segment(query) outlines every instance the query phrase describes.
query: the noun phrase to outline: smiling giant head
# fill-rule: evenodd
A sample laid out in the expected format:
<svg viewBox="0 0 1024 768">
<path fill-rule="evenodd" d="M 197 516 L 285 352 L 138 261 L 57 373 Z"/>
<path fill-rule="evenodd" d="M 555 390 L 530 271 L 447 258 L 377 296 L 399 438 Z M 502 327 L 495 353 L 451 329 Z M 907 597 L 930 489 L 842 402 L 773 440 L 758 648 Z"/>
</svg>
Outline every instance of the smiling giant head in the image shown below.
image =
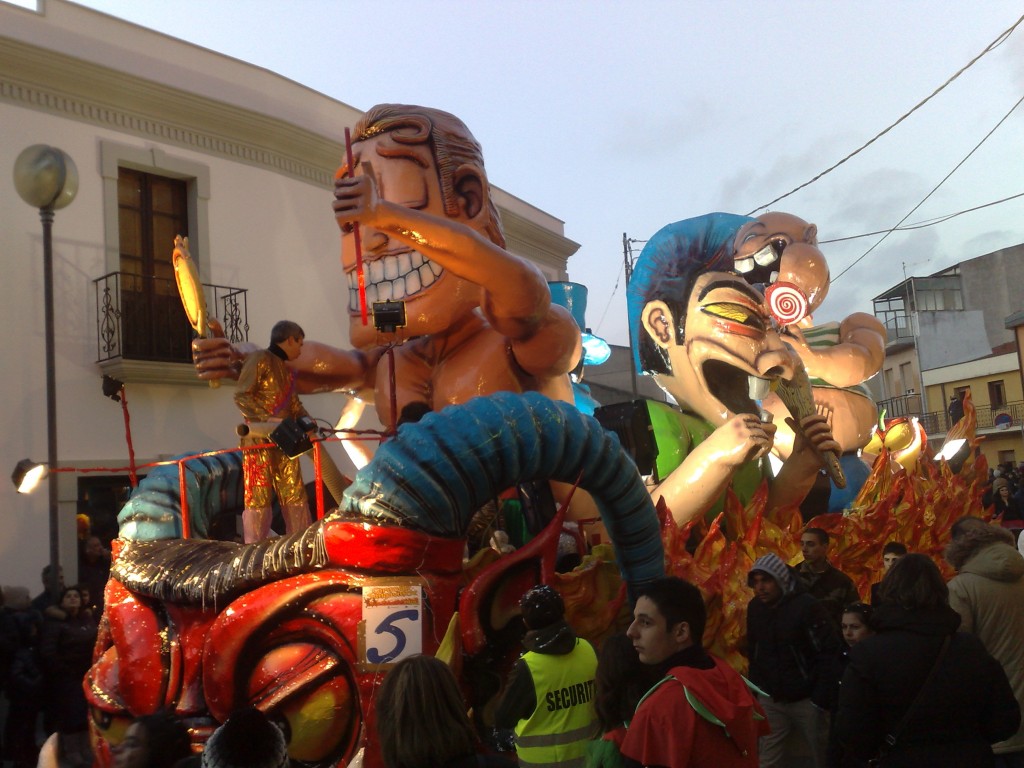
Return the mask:
<svg viewBox="0 0 1024 768">
<path fill-rule="evenodd" d="M 356 125 L 353 132 L 354 175 L 361 176 L 371 169 L 381 199 L 442 219 L 463 224 L 503 248 L 505 244 L 500 218 L 490 196 L 481 147 L 462 121 L 447 112 L 419 106 L 384 104 L 371 108 Z M 449 329 L 480 303 L 480 287 L 447 271 L 408 244 L 374 227 L 361 225 L 361 234 L 367 304 L 388 300 L 405 301 L 407 317 L 406 336 L 411 337 Z M 346 227 L 342 237 L 342 259 L 348 284 L 351 341 L 358 349 L 374 343 L 375 331 L 355 320 L 360 314 L 353 228 Z M 348 165 L 342 165 L 336 176 L 348 174 Z"/>
</svg>

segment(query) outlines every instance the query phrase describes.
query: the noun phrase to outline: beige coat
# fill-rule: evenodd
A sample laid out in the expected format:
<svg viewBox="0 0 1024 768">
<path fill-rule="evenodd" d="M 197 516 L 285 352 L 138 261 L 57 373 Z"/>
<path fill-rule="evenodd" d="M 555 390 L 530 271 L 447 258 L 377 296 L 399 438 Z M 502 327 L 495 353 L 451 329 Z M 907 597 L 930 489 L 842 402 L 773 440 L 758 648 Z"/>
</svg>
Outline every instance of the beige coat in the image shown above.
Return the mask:
<svg viewBox="0 0 1024 768">
<path fill-rule="evenodd" d="M 959 572 L 949 583 L 949 603 L 962 617 L 961 631 L 971 632 L 977 636 L 991 655 L 1002 665 L 1018 702 L 1024 711 L 1024 558 L 1008 540 L 1005 529 L 989 526 L 970 529 L 947 547 L 946 558 Z M 1024 719 L 1015 737 L 992 746 L 996 753 L 1024 751 Z"/>
</svg>

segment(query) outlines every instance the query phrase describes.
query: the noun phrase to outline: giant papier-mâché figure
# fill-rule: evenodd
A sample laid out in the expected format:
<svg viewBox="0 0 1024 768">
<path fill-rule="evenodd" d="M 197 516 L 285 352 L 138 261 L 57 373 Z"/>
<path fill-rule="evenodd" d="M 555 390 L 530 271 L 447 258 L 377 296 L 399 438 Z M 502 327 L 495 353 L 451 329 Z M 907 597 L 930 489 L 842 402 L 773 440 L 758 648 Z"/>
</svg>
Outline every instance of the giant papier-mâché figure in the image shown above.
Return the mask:
<svg viewBox="0 0 1024 768">
<path fill-rule="evenodd" d="M 832 432 L 841 449 L 840 463 L 848 481 L 845 490 L 832 485 L 828 511 L 840 511 L 848 506 L 868 475 L 867 465 L 856 455 L 868 442 L 878 419 L 877 406 L 863 382 L 880 371 L 885 355 L 886 331 L 876 317 L 862 312 L 853 313 L 840 321 L 814 325 L 812 314 L 822 305 L 831 284 L 827 262 L 818 246 L 816 226 L 788 213 L 769 212 L 740 224 L 733 246 L 734 269 L 766 294 L 770 314 L 777 321 L 783 339 L 794 347 L 810 377 L 814 402 L 828 417 Z M 777 430 L 772 451 L 784 460 L 792 450 L 794 435 L 786 420 L 790 412 L 775 392 L 763 400 L 762 407 L 773 415 Z"/>
<path fill-rule="evenodd" d="M 503 489 L 527 481 L 576 482 L 594 498 L 613 544 L 623 582 L 632 589 L 664 574 L 664 557 L 657 514 L 633 463 L 610 432 L 569 404 L 534 393 L 499 393 L 434 413 L 399 428 L 346 490 L 338 511 L 301 532 L 251 544 L 191 539 L 135 540 L 158 516 L 171 517 L 180 505 L 178 481 L 153 472 L 141 484 L 123 512 L 93 667 L 84 681 L 91 710 L 90 726 L 100 765 L 110 765 L 110 752 L 134 717 L 166 709 L 185 719 L 197 748 L 236 708 L 254 705 L 284 727 L 292 759 L 320 768 L 342 765 L 365 745 L 364 765 L 378 767 L 373 697 L 389 662 L 413 646 L 448 659 L 461 677 L 469 704 L 480 717 L 513 661 L 519 643 L 510 623 L 522 594 L 537 583 L 551 583 L 563 515 L 558 513 L 528 545 L 478 571 L 464 571 L 463 556 L 467 528 L 473 512 Z M 235 452 L 192 459 L 185 466 L 193 528 L 202 531 L 204 514 L 219 504 L 241 507 L 241 461 Z M 369 619 L 362 601 L 368 586 L 385 589 L 375 607 L 390 611 L 384 619 Z M 408 604 L 411 589 L 422 595 Z M 392 597 L 402 605 L 388 610 Z"/>
<path fill-rule="evenodd" d="M 792 379 L 800 360 L 794 349 L 783 342 L 768 311 L 764 295 L 733 270 L 732 246 L 737 230 L 747 218 L 718 213 L 670 224 L 659 231 L 647 243 L 637 261 L 629 288 L 628 308 L 637 366 L 648 374 L 680 404 L 685 446 L 683 461 L 652 490 L 655 501 L 664 500 L 678 525 L 684 524 L 716 508 L 729 485 L 747 502 L 767 474 L 762 460 L 772 448 L 777 425 L 763 420 L 761 403 L 778 379 Z M 802 502 L 822 465 L 821 452 L 838 450 L 824 415 L 806 415 L 796 429 L 798 436 L 777 477 L 771 481 L 767 510 Z"/>
<path fill-rule="evenodd" d="M 300 393 L 334 390 L 373 390 L 380 422 L 394 427 L 389 360 L 381 357 L 383 344 L 405 342 L 394 349 L 397 416 L 410 404 L 425 404 L 434 410 L 496 391 L 538 391 L 558 400 L 574 400 L 568 374 L 580 361 L 580 331 L 568 310 L 552 303 L 546 280 L 537 267 L 507 251 L 496 207 L 492 201 L 480 146 L 460 119 L 440 110 L 416 106 L 381 104 L 369 110 L 353 129 L 353 170 L 344 165 L 336 174 L 334 211 L 342 232 L 342 260 L 348 287 L 351 351 L 307 340 L 295 365 Z M 358 288 L 355 224 L 361 239 L 367 304 L 391 299 L 404 302 L 407 324 L 388 333 L 376 329 L 372 320 L 363 325 Z M 196 368 L 202 378 L 235 376 L 243 349 L 233 347 L 223 338 L 195 342 Z"/>
</svg>

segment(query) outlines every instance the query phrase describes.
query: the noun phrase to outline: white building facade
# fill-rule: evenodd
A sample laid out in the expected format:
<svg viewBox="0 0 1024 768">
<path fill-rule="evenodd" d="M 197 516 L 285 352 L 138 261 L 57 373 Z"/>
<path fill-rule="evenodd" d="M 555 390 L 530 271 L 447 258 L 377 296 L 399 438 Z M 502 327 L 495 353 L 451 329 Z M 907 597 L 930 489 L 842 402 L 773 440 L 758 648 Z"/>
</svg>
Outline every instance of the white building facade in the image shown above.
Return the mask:
<svg viewBox="0 0 1024 768">
<path fill-rule="evenodd" d="M 16 156 L 31 144 L 48 144 L 64 150 L 77 164 L 81 184 L 73 204 L 57 212 L 53 232 L 58 453 L 60 467 L 97 471 L 60 473 L 60 552 L 68 583 L 75 580 L 77 511 L 107 517 L 123 491 L 129 460 L 122 406 L 102 395 L 103 373 L 124 381 L 136 463 L 141 465 L 181 453 L 234 446 L 237 417 L 229 386 L 212 390 L 194 377 L 170 264 L 169 232 L 186 231 L 203 282 L 215 316 L 252 342 L 266 345 L 273 322 L 286 317 L 302 324 L 308 338 L 348 346 L 347 291 L 341 268 L 339 233 L 331 211 L 331 179 L 343 153 L 344 128 L 356 122 L 361 111 L 265 70 L 61 0 L 46 0 L 40 13 L 0 2 L 0 168 L 0 257 L 5 268 L 2 349 L 5 365 L 0 466 L 12 469 L 22 457 L 44 460 L 47 455 L 42 232 L 38 213 L 17 197 L 11 175 Z M 21 497 L 5 482 L 0 485 L 0 582 L 41 590 L 39 571 L 50 560 L 46 489 Z M 499 189 L 492 189 L 504 221 L 510 251 L 534 260 L 550 280 L 565 280 L 567 259 L 579 246 L 564 237 L 562 221 Z M 346 401 L 342 394 L 304 396 L 309 412 L 332 422 Z M 344 471 L 353 470 L 336 446 L 332 451 Z"/>
</svg>

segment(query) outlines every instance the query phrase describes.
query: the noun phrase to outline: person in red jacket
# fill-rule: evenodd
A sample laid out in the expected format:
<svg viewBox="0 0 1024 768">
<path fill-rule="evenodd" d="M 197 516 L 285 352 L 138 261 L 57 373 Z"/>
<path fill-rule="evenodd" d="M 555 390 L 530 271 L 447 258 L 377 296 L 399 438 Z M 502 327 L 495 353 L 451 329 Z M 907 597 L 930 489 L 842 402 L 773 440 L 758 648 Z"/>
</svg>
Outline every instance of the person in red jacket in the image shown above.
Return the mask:
<svg viewBox="0 0 1024 768">
<path fill-rule="evenodd" d="M 634 620 L 627 631 L 642 662 L 659 669 L 664 677 L 642 698 L 621 747 L 625 765 L 672 768 L 755 768 L 758 764 L 758 737 L 769 730 L 764 715 L 743 678 L 725 662 L 707 653 L 702 644 L 706 618 L 706 608 L 699 588 L 681 579 L 668 576 L 640 589 L 634 612 Z"/>
</svg>

